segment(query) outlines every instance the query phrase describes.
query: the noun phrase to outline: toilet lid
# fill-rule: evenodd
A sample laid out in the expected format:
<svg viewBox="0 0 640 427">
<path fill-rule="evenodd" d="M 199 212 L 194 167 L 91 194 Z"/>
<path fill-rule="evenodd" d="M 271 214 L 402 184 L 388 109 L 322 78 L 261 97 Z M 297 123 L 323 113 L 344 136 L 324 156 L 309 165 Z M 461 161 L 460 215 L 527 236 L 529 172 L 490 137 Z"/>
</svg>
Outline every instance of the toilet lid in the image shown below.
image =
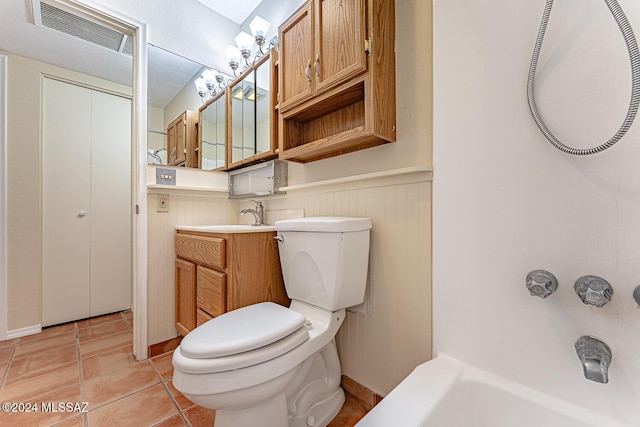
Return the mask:
<svg viewBox="0 0 640 427">
<path fill-rule="evenodd" d="M 175 354 L 173 361 L 174 367 L 185 373 L 198 374 L 204 374 L 215 373 L 234 370 L 253 366 L 276 358 L 294 349 L 309 339 L 309 332 L 305 326 L 302 326 L 293 333 L 271 344 L 249 351 L 234 355 L 210 358 L 180 358 L 176 359 Z"/>
<path fill-rule="evenodd" d="M 267 346 L 288 336 L 302 328 L 306 320 L 304 315 L 272 302 L 265 302 L 248 306 L 228 312 L 207 322 L 190 332 L 182 341 L 180 345 L 181 353 L 187 357 L 197 359 L 207 359 L 234 355 Z"/>
<path fill-rule="evenodd" d="M 275 226 L 276 231 L 293 231 L 316 232 L 338 232 L 340 233 L 367 230 L 372 228 L 372 223 L 370 218 L 362 217 L 305 217 L 292 219 L 276 221 Z"/>
</svg>

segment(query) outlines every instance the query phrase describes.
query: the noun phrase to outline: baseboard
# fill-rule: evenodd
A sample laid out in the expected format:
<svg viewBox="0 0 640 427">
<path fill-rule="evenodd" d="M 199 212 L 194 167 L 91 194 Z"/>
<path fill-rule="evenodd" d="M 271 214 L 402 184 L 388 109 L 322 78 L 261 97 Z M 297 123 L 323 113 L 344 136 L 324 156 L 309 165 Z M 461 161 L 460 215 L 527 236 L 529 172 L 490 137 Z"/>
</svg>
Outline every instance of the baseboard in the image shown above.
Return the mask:
<svg viewBox="0 0 640 427">
<path fill-rule="evenodd" d="M 35 325 L 10 331 L 7 331 L 6 336 L 8 340 L 22 337 L 35 334 L 42 332 L 42 326 L 39 324 Z"/>
<path fill-rule="evenodd" d="M 148 356 L 149 358 L 171 351 L 175 350 L 179 345 L 183 337 L 178 335 L 177 337 L 155 344 L 148 346 Z"/>
<path fill-rule="evenodd" d="M 360 402 L 369 410 L 378 404 L 383 398 L 383 397 L 372 391 L 354 380 L 343 374 L 341 380 L 341 385 L 344 391 Z"/>
</svg>

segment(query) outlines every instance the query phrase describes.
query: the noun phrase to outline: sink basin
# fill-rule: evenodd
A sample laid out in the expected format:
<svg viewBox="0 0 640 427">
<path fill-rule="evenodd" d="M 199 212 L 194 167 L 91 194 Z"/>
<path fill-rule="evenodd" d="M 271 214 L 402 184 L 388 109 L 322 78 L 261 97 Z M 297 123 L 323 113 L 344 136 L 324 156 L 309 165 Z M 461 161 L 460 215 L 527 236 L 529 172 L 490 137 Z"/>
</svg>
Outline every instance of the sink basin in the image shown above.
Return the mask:
<svg viewBox="0 0 640 427">
<path fill-rule="evenodd" d="M 215 233 L 241 233 L 260 232 L 275 231 L 275 227 L 271 225 L 264 225 L 256 226 L 243 224 L 245 225 L 205 225 L 183 226 L 176 226 L 176 230 L 189 231 L 195 231 Z"/>
</svg>

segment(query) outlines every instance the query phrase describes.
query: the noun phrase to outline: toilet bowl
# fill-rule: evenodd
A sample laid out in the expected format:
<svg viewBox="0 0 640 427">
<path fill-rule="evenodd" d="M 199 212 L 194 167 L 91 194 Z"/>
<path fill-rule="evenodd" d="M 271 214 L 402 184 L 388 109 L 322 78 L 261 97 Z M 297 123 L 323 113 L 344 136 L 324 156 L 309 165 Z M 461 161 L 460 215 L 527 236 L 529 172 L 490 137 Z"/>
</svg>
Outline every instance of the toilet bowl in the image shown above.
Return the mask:
<svg viewBox="0 0 640 427">
<path fill-rule="evenodd" d="M 280 255 L 287 292 L 293 300 L 288 308 L 269 302 L 255 304 L 226 313 L 203 324 L 187 335 L 173 354 L 173 383 L 177 390 L 198 405 L 216 410 L 215 427 L 225 427 L 257 425 L 273 427 L 326 426 L 339 411 L 344 402 L 344 393 L 340 386 L 341 370 L 334 338 L 345 318 L 345 308 L 363 302 L 368 262 L 370 219 L 323 217 L 276 222 Z"/>
</svg>

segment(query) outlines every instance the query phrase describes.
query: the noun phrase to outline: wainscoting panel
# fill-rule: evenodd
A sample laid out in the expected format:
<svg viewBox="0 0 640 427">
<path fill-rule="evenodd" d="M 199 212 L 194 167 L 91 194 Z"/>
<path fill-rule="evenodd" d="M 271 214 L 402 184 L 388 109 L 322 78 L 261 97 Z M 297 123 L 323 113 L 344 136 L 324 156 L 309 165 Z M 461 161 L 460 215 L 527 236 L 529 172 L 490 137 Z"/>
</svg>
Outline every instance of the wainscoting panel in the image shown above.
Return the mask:
<svg viewBox="0 0 640 427">
<path fill-rule="evenodd" d="M 226 194 L 205 193 L 201 195 L 196 193 L 182 194 L 172 192 L 169 196 L 169 212 L 156 212 L 158 194 L 148 194 L 148 258 L 148 341 L 150 345 L 158 343 L 176 337 L 175 322 L 175 279 L 174 275 L 175 251 L 175 229 L 176 225 L 228 224 L 237 222 L 237 214 L 231 206 L 232 202 L 228 200 Z"/>
<path fill-rule="evenodd" d="M 373 223 L 371 236 L 368 301 L 364 306 L 347 314 L 347 318 L 337 336 L 338 348 L 344 374 L 383 397 L 418 365 L 431 357 L 431 173 L 417 173 L 408 176 L 383 178 L 299 189 L 288 191 L 286 195 L 261 199 L 266 210 L 304 209 L 305 216 L 369 216 Z M 176 224 L 210 224 L 237 223 L 239 210 L 247 205 L 247 201 L 228 200 L 225 196 L 186 196 L 170 194 L 170 213 L 155 213 L 157 195 L 149 194 L 149 345 L 175 338 L 174 315 L 174 234 Z"/>
</svg>

